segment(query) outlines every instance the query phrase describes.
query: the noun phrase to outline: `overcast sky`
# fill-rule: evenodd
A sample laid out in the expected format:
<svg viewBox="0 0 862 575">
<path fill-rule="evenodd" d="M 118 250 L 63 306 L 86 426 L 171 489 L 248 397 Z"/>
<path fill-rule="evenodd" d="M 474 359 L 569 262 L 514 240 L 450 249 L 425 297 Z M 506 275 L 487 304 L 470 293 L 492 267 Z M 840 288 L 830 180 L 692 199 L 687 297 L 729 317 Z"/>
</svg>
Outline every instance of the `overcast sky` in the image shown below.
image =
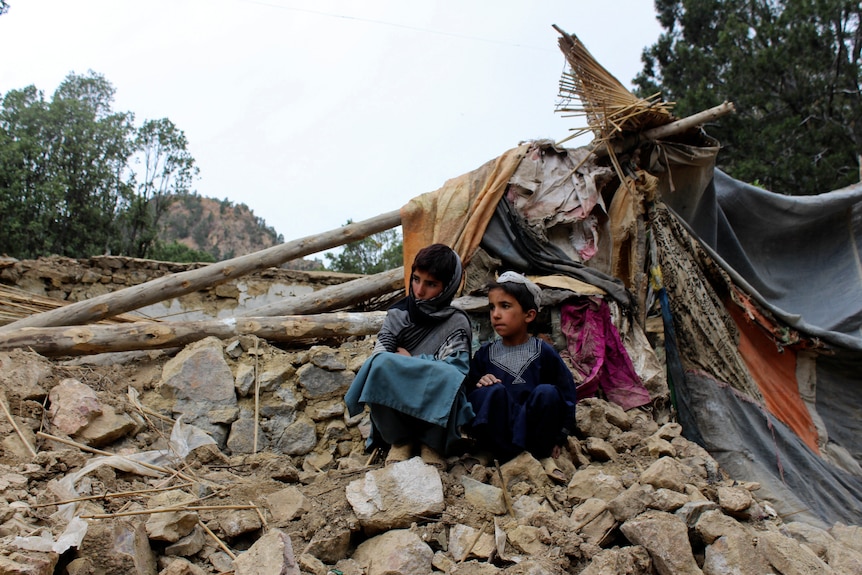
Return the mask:
<svg viewBox="0 0 862 575">
<path fill-rule="evenodd" d="M 132 111 L 139 126 L 144 120 L 167 117 L 185 133 L 201 174 L 193 187 L 200 195 L 246 204 L 288 241 L 338 228 L 349 219 L 360 221 L 399 208 L 413 197 L 439 188 L 446 180 L 476 168 L 524 140 L 540 138 L 561 139 L 584 122 L 554 112 L 564 62 L 552 23 L 579 37 L 599 62 L 628 87 L 641 68 L 642 49 L 656 41 L 660 32 L 651 0 L 538 0 L 534 2 L 502 0 L 260 0 L 9 0 L 10 12 L 0 17 L 0 92 L 36 85 L 49 98 L 68 73 L 99 72 L 116 88 L 114 111 Z"/>
</svg>

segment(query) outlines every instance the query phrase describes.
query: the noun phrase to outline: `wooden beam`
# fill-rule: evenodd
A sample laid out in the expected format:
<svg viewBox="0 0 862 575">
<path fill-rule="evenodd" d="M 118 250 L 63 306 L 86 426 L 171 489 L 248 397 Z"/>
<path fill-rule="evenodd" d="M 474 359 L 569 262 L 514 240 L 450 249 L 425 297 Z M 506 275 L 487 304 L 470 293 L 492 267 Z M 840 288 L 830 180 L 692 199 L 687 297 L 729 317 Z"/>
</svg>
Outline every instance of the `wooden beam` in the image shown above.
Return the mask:
<svg viewBox="0 0 862 575">
<path fill-rule="evenodd" d="M 725 115 L 736 111 L 733 103 L 726 101 L 719 105 L 679 120 L 641 132 L 613 142 L 614 151 L 619 154 L 648 142 L 654 142 L 673 135 L 679 134 Z M 604 156 L 609 153 L 605 143 L 601 142 L 591 150 L 597 156 Z"/>
<path fill-rule="evenodd" d="M 339 312 L 324 314 L 266 317 L 247 317 L 187 322 L 146 322 L 115 324 L 93 324 L 84 326 L 26 327 L 0 333 L 0 352 L 21 348 L 33 351 L 45 356 L 71 356 L 135 350 L 160 349 L 184 346 L 209 336 L 227 339 L 235 336 L 249 334 L 273 341 L 289 342 L 302 339 L 357 336 L 376 334 L 382 326 L 386 311 L 370 312 Z"/>
<path fill-rule="evenodd" d="M 251 309 L 241 314 L 240 317 L 255 316 L 276 316 L 300 314 L 322 313 L 351 306 L 373 298 L 404 289 L 404 268 L 400 267 L 395 269 L 368 276 L 361 277 L 341 284 L 324 288 L 302 296 L 286 297 L 280 301 Z"/>
<path fill-rule="evenodd" d="M 13 332 L 24 327 L 70 326 L 89 323 L 226 282 L 255 271 L 279 265 L 287 261 L 359 240 L 371 235 L 401 225 L 400 211 L 395 210 L 361 222 L 346 225 L 335 230 L 278 245 L 267 249 L 184 272 L 173 274 L 66 306 L 27 317 L 0 327 L 0 334 Z"/>
</svg>

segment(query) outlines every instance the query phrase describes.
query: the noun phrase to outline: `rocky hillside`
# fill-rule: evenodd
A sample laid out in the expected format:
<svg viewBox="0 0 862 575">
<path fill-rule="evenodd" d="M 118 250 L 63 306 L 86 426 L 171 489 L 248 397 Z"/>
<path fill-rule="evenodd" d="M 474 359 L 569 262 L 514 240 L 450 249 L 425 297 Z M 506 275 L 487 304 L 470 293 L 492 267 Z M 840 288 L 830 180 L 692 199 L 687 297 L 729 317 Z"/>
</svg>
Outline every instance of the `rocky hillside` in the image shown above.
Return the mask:
<svg viewBox="0 0 862 575">
<path fill-rule="evenodd" d="M 161 220 L 161 228 L 160 239 L 168 243 L 175 240 L 193 249 L 209 253 L 217 260 L 227 259 L 267 248 L 282 242 L 283 238 L 261 218 L 256 216 L 244 203 L 236 205 L 227 200 L 220 200 L 189 194 L 177 197 Z"/>
</svg>

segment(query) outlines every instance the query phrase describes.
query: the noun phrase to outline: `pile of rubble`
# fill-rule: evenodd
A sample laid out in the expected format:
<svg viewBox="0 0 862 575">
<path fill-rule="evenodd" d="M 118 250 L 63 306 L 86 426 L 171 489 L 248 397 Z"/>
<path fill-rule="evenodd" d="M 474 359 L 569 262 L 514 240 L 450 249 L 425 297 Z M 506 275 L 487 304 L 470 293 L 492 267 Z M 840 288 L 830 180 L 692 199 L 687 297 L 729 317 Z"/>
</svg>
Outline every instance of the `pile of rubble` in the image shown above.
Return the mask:
<svg viewBox="0 0 862 575">
<path fill-rule="evenodd" d="M 680 425 L 641 409 L 625 412 L 602 399 L 584 399 L 577 408 L 578 429 L 559 462 L 570 481 L 562 486 L 549 481 L 540 463 L 527 454 L 500 465 L 467 453 L 449 459 L 445 471 L 424 464 L 419 456 L 384 468 L 382 453 L 366 453 L 367 415 L 348 418 L 342 398 L 356 371 L 370 354 L 373 338 L 285 351 L 251 335 L 226 342 L 211 337 L 174 352 L 118 353 L 69 361 L 49 360 L 26 350 L 0 354 L 0 386 L 3 392 L 0 492 L 0 574 L 202 574 L 422 575 L 437 572 L 465 575 L 757 574 L 862 573 L 862 531 L 857 525 L 811 525 L 776 516 L 768 503 L 757 499 L 757 485 L 737 482 L 725 475 L 706 451 L 682 437 Z"/>
</svg>

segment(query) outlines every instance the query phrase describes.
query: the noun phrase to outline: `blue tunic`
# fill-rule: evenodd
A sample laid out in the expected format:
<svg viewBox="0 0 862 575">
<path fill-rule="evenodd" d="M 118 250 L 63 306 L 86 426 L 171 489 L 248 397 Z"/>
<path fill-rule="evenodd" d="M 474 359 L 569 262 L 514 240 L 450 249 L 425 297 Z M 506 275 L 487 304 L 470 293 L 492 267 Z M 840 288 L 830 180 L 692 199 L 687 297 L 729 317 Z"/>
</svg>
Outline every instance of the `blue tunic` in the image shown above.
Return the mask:
<svg viewBox="0 0 862 575">
<path fill-rule="evenodd" d="M 484 345 L 475 353 L 467 380 L 468 398 L 476 415 L 468 430 L 482 448 L 490 450 L 496 457 L 505 461 L 526 450 L 538 458 L 549 457 L 555 445 L 561 445 L 567 435 L 574 431 L 575 421 L 576 387 L 570 371 L 553 347 L 538 338 L 532 337 L 525 343 L 517 346 L 505 346 L 501 339 Z M 502 382 L 490 386 L 476 387 L 478 380 L 487 373 L 496 376 Z"/>
<path fill-rule="evenodd" d="M 460 428 L 472 419 L 473 413 L 463 387 L 470 360 L 469 346 L 470 324 L 465 314 L 458 312 L 425 332 L 420 343 L 411 351 L 414 355 L 406 356 L 376 348 L 376 352 L 363 364 L 345 396 L 345 402 L 351 417 L 361 412 L 365 403 L 371 406 L 372 432 L 368 439 L 367 447 L 380 444 L 422 443 L 446 454 L 461 437 Z M 429 342 L 436 342 L 434 353 L 417 353 L 427 350 Z M 387 333 L 385 328 L 380 335 Z"/>
</svg>

